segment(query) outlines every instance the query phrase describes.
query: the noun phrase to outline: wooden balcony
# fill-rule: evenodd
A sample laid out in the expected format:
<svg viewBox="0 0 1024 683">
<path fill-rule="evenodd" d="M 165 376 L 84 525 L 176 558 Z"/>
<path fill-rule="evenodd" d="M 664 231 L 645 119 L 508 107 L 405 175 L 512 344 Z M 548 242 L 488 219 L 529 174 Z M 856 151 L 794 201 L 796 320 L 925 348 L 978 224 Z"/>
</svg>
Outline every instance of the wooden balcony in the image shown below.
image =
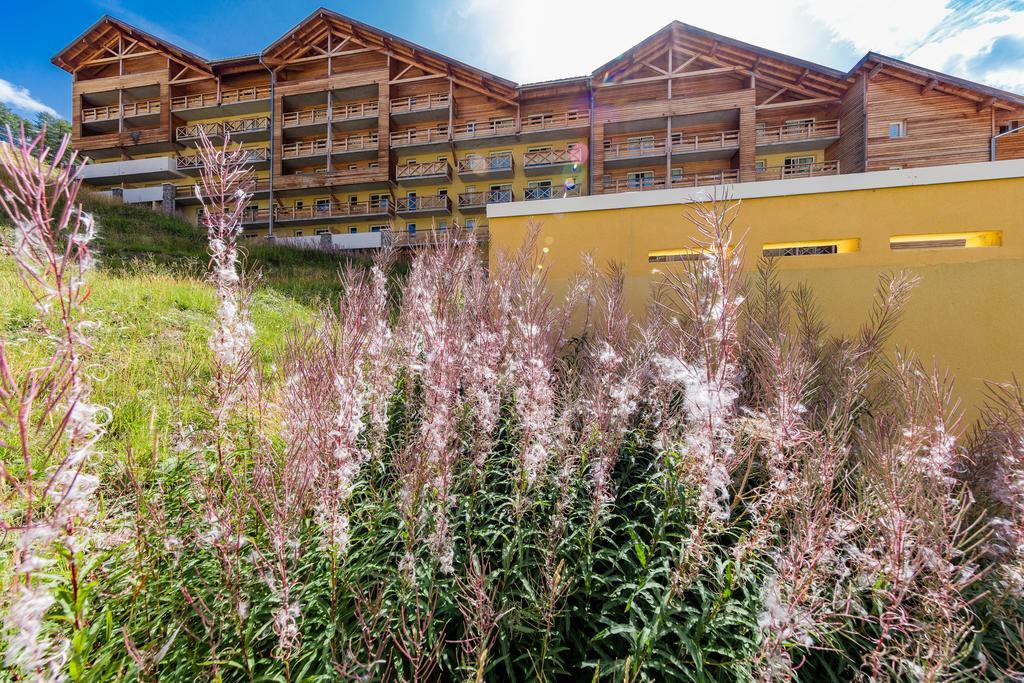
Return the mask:
<svg viewBox="0 0 1024 683">
<path fill-rule="evenodd" d="M 512 202 L 514 197 L 512 190 L 492 190 L 490 191 L 466 192 L 458 194 L 458 208 L 463 211 L 483 211 L 489 203 L 503 203 Z"/>
<path fill-rule="evenodd" d="M 528 175 L 548 174 L 553 172 L 570 171 L 576 166 L 583 165 L 583 148 L 579 147 L 561 149 L 555 149 L 544 151 L 525 152 L 523 156 L 523 165 L 524 173 Z"/>
<path fill-rule="evenodd" d="M 376 132 L 362 135 L 352 135 L 345 137 L 337 137 L 331 141 L 330 150 L 331 155 L 341 158 L 349 159 L 377 157 L 379 147 L 379 137 Z"/>
<path fill-rule="evenodd" d="M 396 167 L 396 179 L 399 183 L 407 185 L 450 182 L 452 176 L 450 164 L 446 161 L 433 161 L 401 165 Z"/>
<path fill-rule="evenodd" d="M 601 186 L 601 190 L 602 194 L 625 192 L 660 190 L 666 188 L 665 177 L 650 177 L 648 178 L 616 178 L 606 179 Z"/>
<path fill-rule="evenodd" d="M 148 100 L 126 103 L 119 107 L 115 105 L 85 108 L 81 110 L 81 122 L 85 124 L 106 121 L 112 121 L 121 118 L 130 118 L 150 116 L 157 118 L 161 110 L 161 103 L 159 99 Z"/>
<path fill-rule="evenodd" d="M 531 201 L 577 197 L 581 196 L 580 187 L 575 185 L 571 190 L 561 186 L 546 186 L 544 187 L 527 187 L 524 192 L 524 200 Z"/>
<path fill-rule="evenodd" d="M 335 105 L 332 110 L 330 119 L 335 128 L 339 130 L 346 130 L 361 127 L 368 127 L 369 120 L 376 120 L 379 116 L 379 103 L 376 99 L 371 101 L 357 102 Z"/>
<path fill-rule="evenodd" d="M 563 137 L 565 132 L 580 129 L 582 134 L 586 133 L 590 123 L 590 113 L 586 111 L 570 111 L 554 114 L 538 114 L 522 116 L 520 130 L 522 137 L 535 141 Z"/>
<path fill-rule="evenodd" d="M 840 135 L 840 122 L 836 120 L 829 120 L 801 123 L 791 123 L 775 126 L 758 127 L 756 134 L 756 144 L 759 151 L 782 152 L 804 151 L 823 148 L 839 139 Z"/>
<path fill-rule="evenodd" d="M 438 149 L 447 147 L 450 140 L 450 132 L 447 125 L 425 128 L 418 128 L 391 132 L 390 136 L 391 148 L 411 148 Z"/>
<path fill-rule="evenodd" d="M 604 156 L 604 163 L 606 167 L 614 167 L 631 165 L 637 162 L 659 157 L 664 157 L 667 150 L 666 139 L 656 139 L 649 141 L 605 141 L 603 148 Z"/>
<path fill-rule="evenodd" d="M 457 164 L 459 177 L 466 179 L 491 178 L 500 178 L 511 177 L 514 173 L 514 163 L 512 154 L 467 157 L 459 160 Z"/>
<path fill-rule="evenodd" d="M 326 157 L 330 148 L 330 144 L 327 138 L 315 139 L 317 140 L 299 141 L 282 144 L 282 160 L 299 159 L 307 159 L 315 157 Z"/>
<path fill-rule="evenodd" d="M 199 199 L 195 194 L 195 185 L 178 186 L 175 189 L 175 197 L 177 202 L 181 204 L 192 204 L 199 203 Z M 269 180 L 263 179 L 258 179 L 245 184 L 242 188 L 254 196 L 261 196 L 269 193 Z"/>
<path fill-rule="evenodd" d="M 246 150 L 246 156 L 238 163 L 251 165 L 255 168 L 267 167 L 269 164 L 269 148 L 257 148 Z M 196 154 L 190 155 L 183 155 L 176 157 L 176 168 L 180 171 L 197 171 L 203 167 L 201 155 Z"/>
<path fill-rule="evenodd" d="M 449 92 L 437 92 L 427 94 L 395 98 L 390 101 L 390 114 L 394 120 L 404 122 L 424 121 L 437 118 L 448 111 L 450 104 Z"/>
<path fill-rule="evenodd" d="M 326 165 L 313 172 L 304 172 L 286 173 L 274 178 L 274 196 L 305 195 L 312 190 L 318 191 L 335 189 L 346 190 L 381 188 L 388 186 L 388 170 L 386 166 L 337 169 L 328 173 Z"/>
<path fill-rule="evenodd" d="M 720 158 L 728 158 L 734 155 L 739 147 L 739 130 L 734 130 L 727 131 L 700 133 L 673 133 L 671 137 L 671 152 L 674 159 L 685 159 L 693 161 Z"/>
<path fill-rule="evenodd" d="M 394 213 L 394 204 L 388 197 L 383 199 L 349 203 L 333 202 L 299 208 L 293 207 L 274 207 L 274 222 L 336 222 L 356 218 L 388 218 Z M 250 225 L 268 223 L 270 212 L 268 208 L 248 210 L 243 214 L 243 223 Z"/>
<path fill-rule="evenodd" d="M 396 212 L 401 215 L 445 215 L 451 213 L 451 199 L 446 195 L 429 195 L 414 197 L 398 197 L 396 201 Z"/>
<path fill-rule="evenodd" d="M 818 163 L 784 166 L 769 167 L 757 170 L 755 179 L 759 181 L 770 180 L 781 180 L 797 178 L 804 178 L 840 175 L 839 160 L 832 160 Z"/>
<path fill-rule="evenodd" d="M 513 116 L 486 122 L 469 122 L 454 125 L 452 129 L 452 137 L 456 144 L 460 143 L 464 146 L 472 146 L 480 141 L 489 142 L 499 138 L 516 137 L 516 122 Z"/>
<path fill-rule="evenodd" d="M 234 120 L 184 125 L 176 128 L 175 139 L 180 140 L 187 140 L 198 139 L 201 132 L 205 132 L 209 138 L 223 138 L 225 134 L 229 134 L 232 140 L 240 140 L 259 139 L 269 134 L 270 122 L 269 116 Z"/>
<path fill-rule="evenodd" d="M 120 119 L 120 108 L 114 104 L 110 106 L 104 106 L 87 108 L 81 109 L 81 121 L 83 124 Z"/>
<path fill-rule="evenodd" d="M 673 188 L 679 188 L 712 186 L 735 183 L 739 182 L 739 172 L 736 168 L 727 170 L 680 175 L 671 177 L 669 185 Z"/>
<path fill-rule="evenodd" d="M 171 108 L 180 118 L 189 119 L 205 118 L 218 111 L 235 114 L 242 113 L 252 113 L 269 110 L 270 86 L 254 86 L 220 91 L 219 99 L 217 91 L 171 97 Z"/>
<path fill-rule="evenodd" d="M 281 118 L 283 130 L 302 126 L 325 125 L 330 121 L 330 113 L 327 106 L 313 109 L 283 113 Z"/>
</svg>

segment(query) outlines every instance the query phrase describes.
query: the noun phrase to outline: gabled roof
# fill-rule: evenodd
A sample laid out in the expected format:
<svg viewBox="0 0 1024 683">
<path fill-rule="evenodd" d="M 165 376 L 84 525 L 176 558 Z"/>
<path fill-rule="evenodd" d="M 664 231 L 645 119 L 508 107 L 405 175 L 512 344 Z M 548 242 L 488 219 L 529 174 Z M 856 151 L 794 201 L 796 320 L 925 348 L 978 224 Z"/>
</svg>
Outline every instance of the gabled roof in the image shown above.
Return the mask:
<svg viewBox="0 0 1024 683">
<path fill-rule="evenodd" d="M 1015 107 L 1024 106 L 1024 96 L 960 78 L 922 67 L 874 52 L 868 52 L 849 72 L 851 77 L 859 73 L 871 71 L 879 66 L 897 71 L 910 76 L 924 87 L 931 83 L 932 87 L 943 86 L 941 90 L 969 99 L 980 101 L 991 98 L 996 102 L 1006 103 Z M 972 98 L 968 93 L 980 95 Z"/>
<path fill-rule="evenodd" d="M 498 94 L 510 97 L 514 95 L 517 84 L 510 81 L 374 27 L 325 8 L 319 8 L 263 51 L 264 61 L 272 65 L 286 57 L 290 48 L 297 48 L 314 35 L 326 24 L 349 34 L 362 43 L 371 46 L 405 61 L 412 60 L 445 74 L 480 85 L 487 86 Z"/>
<path fill-rule="evenodd" d="M 701 54 L 701 60 L 721 66 L 733 66 L 747 73 L 755 72 L 775 81 L 789 83 L 795 88 L 803 88 L 828 95 L 839 95 L 846 87 L 847 74 L 832 68 L 763 48 L 697 27 L 677 21 L 673 21 L 622 54 L 596 69 L 591 76 L 597 81 L 609 76 L 611 72 L 644 58 L 646 53 L 664 44 L 679 43 L 688 52 Z"/>
<path fill-rule="evenodd" d="M 156 50 L 163 52 L 183 64 L 208 72 L 210 68 L 208 61 L 165 40 L 159 38 L 108 15 L 104 15 L 60 52 L 51 59 L 52 63 L 69 72 L 74 72 L 77 68 L 99 52 L 103 51 L 112 38 L 119 34 L 127 36 Z"/>
</svg>

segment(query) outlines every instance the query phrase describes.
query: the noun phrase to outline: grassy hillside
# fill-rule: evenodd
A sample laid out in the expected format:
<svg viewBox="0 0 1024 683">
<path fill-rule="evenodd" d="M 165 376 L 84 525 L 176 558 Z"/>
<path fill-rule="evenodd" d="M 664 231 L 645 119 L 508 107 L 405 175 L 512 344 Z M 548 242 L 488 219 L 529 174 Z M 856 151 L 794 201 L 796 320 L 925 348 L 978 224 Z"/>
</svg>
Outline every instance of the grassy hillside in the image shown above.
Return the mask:
<svg viewBox="0 0 1024 683">
<path fill-rule="evenodd" d="M 88 306 L 90 318 L 100 323 L 92 335 L 94 348 L 90 354 L 96 401 L 111 408 L 115 419 L 102 446 L 107 455 L 120 456 L 129 449 L 136 453 L 148 453 L 154 440 L 176 439 L 177 424 L 197 421 L 198 395 L 209 382 L 207 339 L 214 314 L 214 292 L 205 278 L 207 260 L 205 232 L 178 218 L 142 208 L 111 203 L 100 197 L 84 197 L 84 204 L 96 217 L 100 231 L 96 246 L 99 267 L 90 277 L 92 292 Z M 262 273 L 252 312 L 258 334 L 256 349 L 262 362 L 269 362 L 273 351 L 296 321 L 310 320 L 315 311 L 338 292 L 338 270 L 346 260 L 335 255 L 262 245 L 247 247 L 248 261 Z M 44 357 L 49 349 L 38 341 L 36 311 L 18 279 L 13 262 L 6 256 L 0 258 L 0 333 L 19 364 L 30 364 Z M 182 397 L 177 401 L 164 400 L 170 393 Z"/>
<path fill-rule="evenodd" d="M 110 272 L 132 272 L 147 264 L 154 265 L 163 271 L 199 277 L 205 272 L 207 260 L 205 231 L 177 217 L 140 207 L 112 202 L 96 195 L 83 197 L 85 208 L 94 214 L 100 226 L 98 245 L 102 268 Z M 272 289 L 285 296 L 306 302 L 336 294 L 338 268 L 346 259 L 329 254 L 254 243 L 245 245 L 249 263 L 261 270 L 263 287 Z"/>
</svg>

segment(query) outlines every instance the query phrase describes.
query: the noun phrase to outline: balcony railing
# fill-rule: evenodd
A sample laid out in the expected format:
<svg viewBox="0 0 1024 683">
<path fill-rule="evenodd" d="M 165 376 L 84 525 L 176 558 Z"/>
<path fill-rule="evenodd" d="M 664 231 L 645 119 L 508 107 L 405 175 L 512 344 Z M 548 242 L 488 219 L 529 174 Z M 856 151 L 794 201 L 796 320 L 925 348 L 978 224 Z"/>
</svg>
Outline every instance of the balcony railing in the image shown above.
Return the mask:
<svg viewBox="0 0 1024 683">
<path fill-rule="evenodd" d="M 512 190 L 493 190 L 482 192 L 470 192 L 460 193 L 458 197 L 458 204 L 459 208 L 482 207 L 492 203 L 505 203 L 513 201 L 513 194 Z"/>
<path fill-rule="evenodd" d="M 398 213 L 406 213 L 436 211 L 451 211 L 451 199 L 446 195 L 434 195 L 432 196 L 406 197 L 399 197 L 396 201 L 396 208 Z"/>
<path fill-rule="evenodd" d="M 200 137 L 200 131 L 205 132 L 208 137 L 217 137 L 222 136 L 226 133 L 231 134 L 237 134 L 249 132 L 259 132 L 269 130 L 270 122 L 269 117 L 259 117 L 254 118 L 215 122 L 191 124 L 176 127 L 176 139 L 195 139 Z"/>
<path fill-rule="evenodd" d="M 300 141 L 282 144 L 282 159 L 288 159 L 322 155 L 327 154 L 330 146 L 327 138 L 314 140 Z"/>
<path fill-rule="evenodd" d="M 175 111 L 222 105 L 226 105 L 268 99 L 270 95 L 270 86 L 255 86 L 253 87 L 225 90 L 220 93 L 220 101 L 216 92 L 208 92 L 189 95 L 178 96 L 171 99 L 171 109 Z"/>
<path fill-rule="evenodd" d="M 606 141 L 603 147 L 605 160 L 637 158 L 663 156 L 666 152 L 666 144 L 664 139 L 660 140 L 642 141 Z"/>
<path fill-rule="evenodd" d="M 670 184 L 672 188 L 696 187 L 718 185 L 735 183 L 739 182 L 739 171 L 734 169 L 720 171 L 690 174 L 675 176 L 670 179 Z"/>
<path fill-rule="evenodd" d="M 126 103 L 122 106 L 125 117 L 159 114 L 161 109 L 161 103 L 159 99 L 154 99 L 150 100 Z"/>
<path fill-rule="evenodd" d="M 498 119 L 482 123 L 472 122 L 457 124 L 453 126 L 453 139 L 458 140 L 467 140 L 496 137 L 506 135 L 514 135 L 516 131 L 515 119 L 510 117 Z"/>
<path fill-rule="evenodd" d="M 161 106 L 160 99 L 149 100 L 127 103 L 120 108 L 115 105 L 87 108 L 83 109 L 81 113 L 81 119 L 83 123 L 97 122 L 117 119 L 121 116 L 126 117 L 159 114 Z"/>
<path fill-rule="evenodd" d="M 412 129 L 401 131 L 396 131 L 391 133 L 391 146 L 395 147 L 448 142 L 450 138 L 449 135 L 449 130 L 447 126 L 438 126 L 434 127 L 421 129 Z"/>
<path fill-rule="evenodd" d="M 575 197 L 581 196 L 580 190 L 578 186 L 568 189 L 564 187 L 547 186 L 543 187 L 529 187 L 524 190 L 524 200 L 529 201 Z"/>
<path fill-rule="evenodd" d="M 778 180 L 838 175 L 840 171 L 839 160 L 834 160 L 815 163 L 770 167 L 757 170 L 756 179 L 760 181 L 767 180 Z"/>
<path fill-rule="evenodd" d="M 379 112 L 379 105 L 378 101 L 368 101 L 334 106 L 332 113 L 332 121 L 338 122 L 347 120 L 374 117 L 378 116 Z"/>
<path fill-rule="evenodd" d="M 184 155 L 176 157 L 176 166 L 178 170 L 197 169 L 203 168 L 202 157 L 196 153 L 191 155 Z M 238 162 L 241 164 L 268 162 L 269 156 L 269 148 L 246 149 L 247 154 Z"/>
<path fill-rule="evenodd" d="M 81 116 L 82 123 L 104 121 L 119 118 L 120 114 L 119 106 L 105 106 L 82 109 Z"/>
<path fill-rule="evenodd" d="M 680 133 L 673 133 L 672 138 L 672 153 L 679 153 L 723 149 L 731 149 L 739 146 L 739 130 L 692 134 Z"/>
<path fill-rule="evenodd" d="M 259 179 L 243 184 L 241 188 L 250 193 L 260 193 L 269 191 L 269 180 Z M 193 185 L 176 186 L 175 191 L 175 195 L 176 199 L 196 199 L 194 183 Z"/>
<path fill-rule="evenodd" d="M 397 180 L 410 180 L 424 178 L 445 178 L 450 179 L 451 175 L 451 167 L 447 161 L 431 161 L 397 166 L 396 171 L 396 176 Z"/>
<path fill-rule="evenodd" d="M 587 126 L 590 122 L 589 111 L 570 111 L 556 114 L 528 115 L 522 118 L 521 130 L 523 134 L 545 131 Z"/>
<path fill-rule="evenodd" d="M 664 177 L 648 177 L 644 178 L 620 178 L 606 179 L 602 185 L 602 191 L 605 193 L 613 193 L 665 189 L 666 185 Z"/>
<path fill-rule="evenodd" d="M 434 109 L 445 108 L 449 106 L 449 94 L 445 92 L 440 92 L 421 95 L 397 98 L 390 101 L 390 110 L 392 114 L 401 114 Z"/>
<path fill-rule="evenodd" d="M 499 155 L 490 155 L 486 157 L 479 156 L 463 158 L 458 161 L 458 173 L 463 174 L 481 174 L 494 172 L 509 171 L 513 170 L 513 156 L 510 154 L 503 154 Z"/>
<path fill-rule="evenodd" d="M 757 129 L 756 140 L 757 145 L 773 144 L 838 137 L 840 133 L 840 122 L 836 120 L 796 123 L 790 123 L 777 126 L 770 126 Z"/>
<path fill-rule="evenodd" d="M 282 116 L 282 127 L 286 128 L 303 125 L 326 124 L 329 120 L 329 112 L 327 106 L 319 108 L 301 111 L 285 112 Z"/>
<path fill-rule="evenodd" d="M 570 149 L 556 149 L 541 151 L 525 152 L 523 158 L 523 165 L 525 168 L 572 164 L 581 164 L 583 159 L 582 148 L 572 148 Z"/>
<path fill-rule="evenodd" d="M 362 135 L 356 135 L 335 139 L 331 143 L 331 154 L 337 153 L 352 152 L 370 150 L 376 150 L 379 146 L 379 138 L 377 133 Z"/>
<path fill-rule="evenodd" d="M 390 215 L 393 211 L 393 202 L 387 197 L 380 199 L 348 203 L 334 202 L 302 207 L 275 207 L 274 214 L 274 220 L 283 222 L 299 220 L 324 220 L 334 218 L 340 218 L 361 217 L 379 215 Z M 253 210 L 248 210 L 243 213 L 243 223 L 263 222 L 269 219 L 269 209 L 264 208 Z"/>
</svg>

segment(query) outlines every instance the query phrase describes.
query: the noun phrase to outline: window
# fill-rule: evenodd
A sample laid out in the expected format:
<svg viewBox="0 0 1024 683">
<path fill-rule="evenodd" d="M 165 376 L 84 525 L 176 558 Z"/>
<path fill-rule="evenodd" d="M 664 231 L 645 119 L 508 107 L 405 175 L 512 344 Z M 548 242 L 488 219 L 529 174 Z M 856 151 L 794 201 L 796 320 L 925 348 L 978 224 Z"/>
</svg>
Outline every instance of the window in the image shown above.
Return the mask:
<svg viewBox="0 0 1024 683">
<path fill-rule="evenodd" d="M 808 156 L 786 157 L 784 161 L 783 172 L 783 177 L 788 177 L 810 175 L 813 167 L 816 161 L 816 157 L 812 155 Z"/>
<path fill-rule="evenodd" d="M 351 234 L 354 234 L 358 232 L 358 227 L 356 226 L 349 226 L 347 231 Z"/>
<path fill-rule="evenodd" d="M 761 172 L 765 171 L 767 167 L 766 164 L 766 160 L 762 159 L 757 159 L 755 162 L 755 169 L 757 172 Z"/>
<path fill-rule="evenodd" d="M 368 163 L 368 168 L 372 169 L 379 168 L 380 165 L 379 162 L 373 161 Z"/>
<path fill-rule="evenodd" d="M 642 136 L 635 136 L 627 138 L 627 143 L 629 151 L 634 152 L 643 152 L 653 150 L 655 137 L 652 135 L 646 135 Z"/>
<path fill-rule="evenodd" d="M 446 188 L 442 188 L 438 190 L 438 197 L 442 198 L 447 197 L 448 193 L 448 189 Z"/>
<path fill-rule="evenodd" d="M 407 204 L 408 210 L 415 210 L 417 207 L 417 192 L 411 191 L 407 193 Z"/>
<path fill-rule="evenodd" d="M 1005 134 L 1017 129 L 1020 127 L 1020 122 L 1015 120 L 999 126 L 999 134 Z"/>
<path fill-rule="evenodd" d="M 648 253 L 648 263 L 659 263 L 693 261 L 700 260 L 704 253 L 702 250 L 694 248 L 684 248 L 680 249 L 670 249 L 653 251 Z"/>
<path fill-rule="evenodd" d="M 552 180 L 538 180 L 536 181 L 529 181 L 526 199 L 549 199 L 553 197 Z"/>
<path fill-rule="evenodd" d="M 301 237 L 304 234 L 302 230 L 295 230 L 293 234 L 293 236 L 297 237 Z"/>
<path fill-rule="evenodd" d="M 446 162 L 449 160 L 448 159 L 447 155 L 440 155 L 436 158 L 438 162 Z"/>
<path fill-rule="evenodd" d="M 246 239 L 254 239 L 258 236 L 257 233 L 244 233 L 243 236 Z"/>
<path fill-rule="evenodd" d="M 380 233 L 385 226 L 375 225 L 377 226 L 371 226 L 370 230 L 372 234 L 373 233 Z"/>
<path fill-rule="evenodd" d="M 352 204 L 357 204 L 358 202 L 358 196 L 356 195 L 350 195 L 349 198 L 349 203 Z"/>
<path fill-rule="evenodd" d="M 416 159 L 409 159 L 404 163 L 409 166 L 410 166 L 414 165 L 418 163 Z"/>
<path fill-rule="evenodd" d="M 315 210 L 319 213 L 328 213 L 330 209 L 331 203 L 330 199 L 317 199 L 315 202 Z"/>
<path fill-rule="evenodd" d="M 470 218 L 465 220 L 465 228 L 470 231 L 476 227 L 476 218 Z"/>
<path fill-rule="evenodd" d="M 784 127 L 784 133 L 802 133 L 807 132 L 814 126 L 815 120 L 814 118 L 804 118 L 800 119 L 786 120 Z"/>
<path fill-rule="evenodd" d="M 301 200 L 296 200 L 294 203 L 294 209 L 299 210 L 303 209 L 304 207 L 304 202 Z"/>
<path fill-rule="evenodd" d="M 437 228 L 439 231 L 443 231 L 447 230 L 447 221 L 445 220 L 440 220 L 439 222 L 438 220 Z"/>
<path fill-rule="evenodd" d="M 553 148 L 550 146 L 541 146 L 537 147 L 528 147 L 526 151 L 529 153 L 535 153 L 550 152 Z M 568 146 L 571 148 L 576 144 L 574 142 Z"/>
<path fill-rule="evenodd" d="M 415 235 L 416 233 L 416 224 L 414 223 L 408 223 L 406 227 L 407 231 L 407 233 L 411 235 Z"/>
<path fill-rule="evenodd" d="M 683 175 L 683 169 L 678 167 L 671 169 L 671 177 L 673 181 L 681 179 Z"/>
<path fill-rule="evenodd" d="M 349 164 L 348 169 L 349 170 L 351 171 L 358 170 L 358 165 L 356 164 Z"/>
<path fill-rule="evenodd" d="M 628 172 L 626 176 L 628 189 L 641 189 L 653 187 L 654 175 L 653 170 L 645 170 L 643 171 Z"/>
<path fill-rule="evenodd" d="M 889 124 L 889 138 L 892 139 L 904 138 L 907 134 L 906 125 L 906 121 L 900 121 L 898 122 L 893 122 Z"/>
<path fill-rule="evenodd" d="M 324 235 L 328 235 L 330 234 L 330 230 L 325 228 L 315 229 L 315 235 L 319 236 Z"/>
</svg>

